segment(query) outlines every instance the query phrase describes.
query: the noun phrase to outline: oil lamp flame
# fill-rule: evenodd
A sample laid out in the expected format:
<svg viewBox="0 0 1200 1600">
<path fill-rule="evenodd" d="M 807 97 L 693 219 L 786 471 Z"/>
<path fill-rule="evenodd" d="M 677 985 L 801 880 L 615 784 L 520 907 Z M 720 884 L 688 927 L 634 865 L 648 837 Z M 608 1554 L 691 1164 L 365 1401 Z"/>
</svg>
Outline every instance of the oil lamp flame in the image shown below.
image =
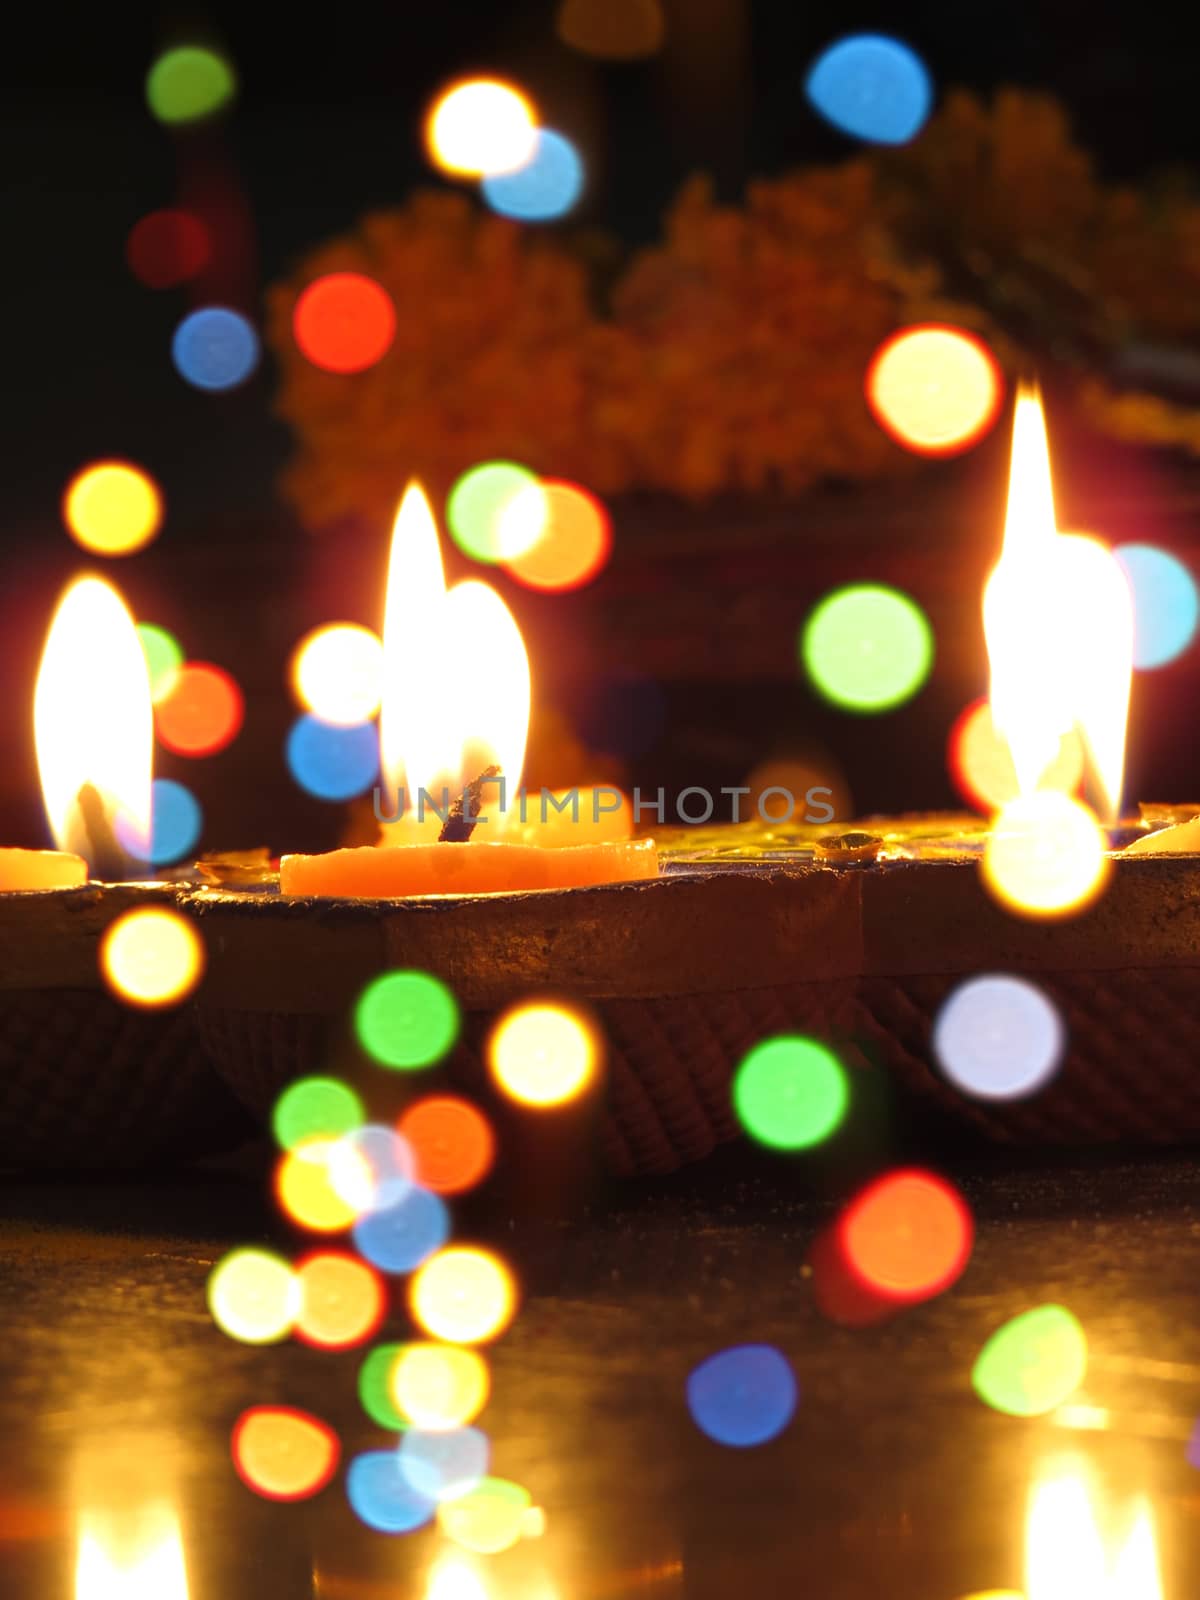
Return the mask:
<svg viewBox="0 0 1200 1600">
<path fill-rule="evenodd" d="M 110 840 L 119 816 L 138 847 L 148 843 L 150 831 L 153 740 L 153 719 L 149 670 L 133 619 L 116 590 L 96 577 L 83 577 L 71 585 L 59 603 L 46 640 L 36 684 L 34 702 L 35 743 L 44 805 L 56 845 L 85 857 L 94 869 L 101 865 L 100 856 L 120 853 Z"/>
<path fill-rule="evenodd" d="M 1007 511 L 1002 554 L 984 589 L 984 625 L 991 670 L 991 709 L 996 728 L 1008 742 L 1022 795 L 1031 792 L 1058 755 L 1062 737 L 1077 728 L 1087 755 L 1089 784 L 1097 811 L 1112 820 L 1119 812 L 1133 656 L 1133 603 L 1127 580 L 1106 546 L 1088 536 L 1060 534 L 1056 523 L 1044 413 L 1037 391 L 1022 389 L 1016 402 Z"/>
<path fill-rule="evenodd" d="M 1145 1500 L 1137 1503 L 1131 1528 L 1109 1564 L 1085 1474 L 1080 1467 L 1065 1465 L 1036 1482 L 1031 1490 L 1026 1523 L 1026 1600 L 1068 1600 L 1075 1595 L 1087 1595 L 1092 1600 L 1164 1600 L 1153 1516 Z"/>
<path fill-rule="evenodd" d="M 169 1505 L 140 1506 L 133 1518 L 84 1515 L 79 1520 L 74 1600 L 188 1600 L 189 1589 L 179 1520 Z"/>
<path fill-rule="evenodd" d="M 527 738 L 531 693 L 529 661 L 518 626 L 501 597 L 486 584 L 471 579 L 447 590 L 437 529 L 429 503 L 419 483 L 408 485 L 395 521 L 389 566 L 383 632 L 383 683 L 380 729 L 381 773 L 390 801 L 405 786 L 407 806 L 414 807 L 420 787 L 435 795 L 444 785 L 455 795 L 490 764 L 499 765 L 511 794 L 519 785 Z"/>
</svg>

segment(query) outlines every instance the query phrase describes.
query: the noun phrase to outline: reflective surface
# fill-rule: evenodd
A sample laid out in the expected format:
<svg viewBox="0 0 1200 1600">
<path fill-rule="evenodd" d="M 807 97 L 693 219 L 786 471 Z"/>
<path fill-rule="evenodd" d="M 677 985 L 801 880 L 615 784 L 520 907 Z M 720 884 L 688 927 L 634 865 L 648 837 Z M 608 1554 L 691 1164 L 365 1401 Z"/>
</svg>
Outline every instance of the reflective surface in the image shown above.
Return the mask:
<svg viewBox="0 0 1200 1600">
<path fill-rule="evenodd" d="M 204 1304 L 209 1268 L 234 1243 L 293 1246 L 268 1203 L 265 1159 L 184 1177 L 130 1183 L 6 1184 L 0 1408 L 0 1595 L 30 1600 L 301 1600 L 581 1600 L 609 1596 L 953 1600 L 1008 1589 L 1038 1600 L 1183 1600 L 1194 1593 L 1200 1484 L 1185 1455 L 1200 1400 L 1200 1204 L 1190 1159 L 1027 1168 L 995 1161 L 951 1173 L 974 1209 L 978 1233 L 971 1265 L 948 1295 L 864 1330 L 834 1327 L 815 1310 L 804 1256 L 832 1209 L 809 1169 L 743 1150 L 665 1183 L 617 1188 L 595 1199 L 587 1216 L 533 1221 L 463 1212 L 459 1234 L 497 1242 L 524 1277 L 525 1299 L 513 1328 L 491 1349 L 493 1394 L 481 1421 L 493 1440 L 492 1472 L 527 1485 L 546 1516 L 544 1533 L 495 1558 L 467 1555 L 428 1530 L 398 1539 L 367 1532 L 346 1507 L 342 1473 L 311 1503 L 288 1505 L 259 1500 L 237 1479 L 229 1457 L 230 1427 L 249 1405 L 306 1407 L 340 1429 L 344 1458 L 389 1443 L 360 1413 L 355 1386 L 361 1351 L 331 1354 L 293 1343 L 257 1348 L 233 1344 L 215 1329 Z M 988 1335 L 1017 1312 L 1047 1301 L 1070 1306 L 1087 1331 L 1091 1359 L 1084 1386 L 1050 1417 L 1027 1420 L 988 1410 L 971 1390 L 970 1367 Z M 758 1449 L 724 1449 L 698 1432 L 685 1405 L 687 1373 L 715 1350 L 750 1341 L 777 1345 L 795 1369 L 801 1399 L 782 1435 Z M 407 1337 L 398 1308 L 379 1337 Z"/>
</svg>

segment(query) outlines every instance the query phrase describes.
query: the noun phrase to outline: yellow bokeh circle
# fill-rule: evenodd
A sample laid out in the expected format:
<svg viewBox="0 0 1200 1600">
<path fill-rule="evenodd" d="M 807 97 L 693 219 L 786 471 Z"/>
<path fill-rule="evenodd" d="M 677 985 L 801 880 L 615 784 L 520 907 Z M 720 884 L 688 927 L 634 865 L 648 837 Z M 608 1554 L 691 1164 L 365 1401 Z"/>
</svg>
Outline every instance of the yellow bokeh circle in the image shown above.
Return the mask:
<svg viewBox="0 0 1200 1600">
<path fill-rule="evenodd" d="M 135 553 L 151 541 L 160 529 L 163 515 L 163 499 L 156 482 L 144 471 L 131 463 L 115 460 L 95 462 L 78 473 L 68 485 L 63 502 L 63 515 L 70 534 L 84 548 L 98 555 L 119 556 Z"/>
<path fill-rule="evenodd" d="M 184 999 L 201 979 L 205 964 L 204 944 L 192 923 L 174 911 L 158 908 L 147 908 L 128 912 L 116 920 L 105 933 L 100 948 L 101 971 L 111 990 L 126 1003 L 148 1009 L 170 1006 Z"/>
<path fill-rule="evenodd" d="M 1110 871 L 1105 834 L 1088 806 L 1057 790 L 1040 790 L 1012 801 L 999 811 L 989 834 L 982 862 L 983 880 L 994 897 L 1012 911 L 1034 918 L 1056 918 L 1084 909 L 1103 890 Z"/>
<path fill-rule="evenodd" d="M 432 1431 L 447 1431 L 469 1424 L 483 1409 L 490 1394 L 490 1375 L 486 1360 L 475 1351 L 450 1344 L 418 1342 L 405 1346 L 392 1371 L 390 1382 L 391 1396 L 398 1410 L 417 1428 Z"/>
<path fill-rule="evenodd" d="M 599 1052 L 595 1030 L 588 1020 L 576 1010 L 552 1001 L 519 1004 L 499 1020 L 488 1041 L 487 1054 L 492 1074 L 499 1088 L 510 1098 L 524 1105 L 542 1109 L 565 1104 L 584 1091 L 594 1076 Z"/>
<path fill-rule="evenodd" d="M 511 84 L 497 79 L 470 79 L 451 86 L 436 101 L 426 122 L 426 141 L 432 161 L 446 172 L 461 176 L 489 176 L 515 170 L 525 165 L 535 150 L 537 135 L 536 113 L 529 99 Z"/>
<path fill-rule="evenodd" d="M 349 623 L 333 623 L 314 630 L 299 643 L 293 657 L 290 679 L 298 701 L 320 721 L 339 726 L 352 726 L 369 721 L 379 709 L 382 689 L 383 656 L 381 638 L 367 627 Z"/>
<path fill-rule="evenodd" d="M 510 1323 L 516 1307 L 516 1292 L 511 1272 L 496 1255 L 480 1248 L 455 1246 L 439 1251 L 417 1271 L 410 1283 L 410 1303 L 413 1317 L 431 1338 L 457 1344 L 471 1344 L 494 1339 Z"/>
</svg>

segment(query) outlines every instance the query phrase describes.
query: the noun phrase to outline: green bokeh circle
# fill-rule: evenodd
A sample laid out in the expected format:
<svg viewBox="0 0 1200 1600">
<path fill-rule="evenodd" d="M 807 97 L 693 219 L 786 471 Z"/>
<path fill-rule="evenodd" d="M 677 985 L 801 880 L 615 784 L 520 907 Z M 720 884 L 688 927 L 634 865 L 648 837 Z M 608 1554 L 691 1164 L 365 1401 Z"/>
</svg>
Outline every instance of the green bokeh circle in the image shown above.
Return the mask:
<svg viewBox="0 0 1200 1600">
<path fill-rule="evenodd" d="M 835 591 L 819 603 L 805 623 L 800 642 L 800 658 L 817 692 L 836 705 L 855 712 L 870 713 L 888 710 L 912 696 L 922 686 L 932 667 L 935 653 L 932 629 L 921 608 L 905 594 L 883 585 L 855 585 Z"/>
<path fill-rule="evenodd" d="M 849 1101 L 849 1088 L 844 1068 L 828 1048 L 811 1039 L 786 1034 L 760 1043 L 745 1056 L 736 1074 L 733 1089 L 734 1109 L 745 1131 L 758 1142 L 780 1150 L 799 1150 L 816 1145 L 833 1133 L 845 1116 Z"/>
</svg>

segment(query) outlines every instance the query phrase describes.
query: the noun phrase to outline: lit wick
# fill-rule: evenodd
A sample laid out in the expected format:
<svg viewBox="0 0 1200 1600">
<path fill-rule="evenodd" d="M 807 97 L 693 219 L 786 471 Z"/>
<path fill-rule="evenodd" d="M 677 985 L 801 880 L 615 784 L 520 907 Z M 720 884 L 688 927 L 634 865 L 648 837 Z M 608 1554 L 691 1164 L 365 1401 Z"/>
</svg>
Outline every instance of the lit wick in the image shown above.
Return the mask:
<svg viewBox="0 0 1200 1600">
<path fill-rule="evenodd" d="M 500 776 L 501 769 L 497 764 L 488 767 L 468 785 L 452 805 L 438 837 L 438 842 L 465 843 L 469 840 L 479 819 L 483 786 L 487 782 Z"/>
<path fill-rule="evenodd" d="M 76 802 L 77 811 L 87 840 L 86 855 L 90 863 L 92 878 L 113 883 L 127 877 L 128 859 L 121 847 L 100 793 L 94 784 L 86 781 L 79 790 Z"/>
</svg>

